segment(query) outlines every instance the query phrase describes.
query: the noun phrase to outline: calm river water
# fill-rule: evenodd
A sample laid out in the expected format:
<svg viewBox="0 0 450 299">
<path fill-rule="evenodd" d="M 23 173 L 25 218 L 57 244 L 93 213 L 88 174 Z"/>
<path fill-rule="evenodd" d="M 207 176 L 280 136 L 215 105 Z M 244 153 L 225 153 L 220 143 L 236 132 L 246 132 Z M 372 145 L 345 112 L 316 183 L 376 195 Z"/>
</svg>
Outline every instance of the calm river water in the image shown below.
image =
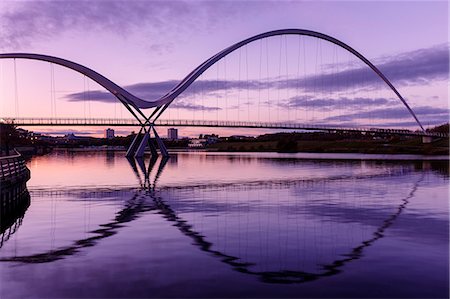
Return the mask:
<svg viewBox="0 0 450 299">
<path fill-rule="evenodd" d="M 27 183 L 31 200 L 28 209 L 1 235 L 0 252 L 0 298 L 45 297 L 236 297 L 382 297 L 449 297 L 449 161 L 389 161 L 369 160 L 367 156 L 345 155 L 316 155 L 260 153 L 248 154 L 204 153 L 176 153 L 167 160 L 128 161 L 122 152 L 73 152 L 57 151 L 45 156 L 33 158 L 28 164 L 33 178 Z"/>
</svg>

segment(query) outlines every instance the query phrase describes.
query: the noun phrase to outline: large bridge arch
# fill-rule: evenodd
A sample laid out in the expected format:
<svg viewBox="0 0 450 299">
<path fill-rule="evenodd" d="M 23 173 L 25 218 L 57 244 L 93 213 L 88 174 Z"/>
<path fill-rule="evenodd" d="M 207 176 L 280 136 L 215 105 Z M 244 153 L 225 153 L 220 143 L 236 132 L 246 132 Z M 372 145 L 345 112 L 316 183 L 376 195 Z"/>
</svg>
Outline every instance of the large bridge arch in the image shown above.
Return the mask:
<svg viewBox="0 0 450 299">
<path fill-rule="evenodd" d="M 163 113 L 166 108 L 202 74 L 214 64 L 229 54 L 242 47 L 252 42 L 273 36 L 286 35 L 299 35 L 315 37 L 333 43 L 346 50 L 366 64 L 369 67 L 384 81 L 408 110 L 422 130 L 424 131 L 423 126 L 414 112 L 406 101 L 394 86 L 382 72 L 364 56 L 354 49 L 345 43 L 333 37 L 319 32 L 302 29 L 282 29 L 262 33 L 251 37 L 234 44 L 212 56 L 192 71 L 171 90 L 160 98 L 152 101 L 148 101 L 137 97 L 100 74 L 84 66 L 71 61 L 56 57 L 45 55 L 25 53 L 12 53 L 0 54 L 0 59 L 9 58 L 15 58 L 39 60 L 58 64 L 76 71 L 90 78 L 102 86 L 115 96 L 121 102 L 132 106 L 142 114 L 139 109 L 157 108 L 151 116 L 155 115 L 158 110 L 155 120 Z"/>
<path fill-rule="evenodd" d="M 270 37 L 282 35 L 299 35 L 315 37 L 335 44 L 346 50 L 358 58 L 374 71 L 388 86 L 392 90 L 407 109 L 424 132 L 424 128 L 414 112 L 399 92 L 383 73 L 372 63 L 360 53 L 345 43 L 333 37 L 319 32 L 302 29 L 282 29 L 278 30 L 270 31 L 256 35 L 234 44 L 211 57 L 200 65 L 189 74 L 176 86 L 169 92 L 156 101 L 159 104 L 156 106 L 166 105 L 165 108 L 187 88 L 204 72 L 217 62 L 229 54 L 242 47 L 252 42 Z"/>
</svg>

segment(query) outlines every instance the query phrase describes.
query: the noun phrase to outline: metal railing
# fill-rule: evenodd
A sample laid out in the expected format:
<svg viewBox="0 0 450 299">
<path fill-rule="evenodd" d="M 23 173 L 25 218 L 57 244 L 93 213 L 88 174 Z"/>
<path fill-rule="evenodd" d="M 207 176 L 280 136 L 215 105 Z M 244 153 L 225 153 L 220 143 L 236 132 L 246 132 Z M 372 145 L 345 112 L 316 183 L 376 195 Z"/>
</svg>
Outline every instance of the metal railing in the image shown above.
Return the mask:
<svg viewBox="0 0 450 299">
<path fill-rule="evenodd" d="M 204 120 L 158 119 L 154 124 L 158 126 L 216 127 L 233 128 L 248 128 L 271 129 L 304 130 L 319 130 L 331 132 L 359 132 L 414 136 L 447 137 L 450 134 L 444 133 L 413 131 L 406 129 L 392 129 L 372 127 L 348 127 L 336 125 L 311 124 L 282 122 L 267 122 L 235 121 Z M 99 118 L 41 118 L 31 117 L 13 118 L 10 117 L 6 118 L 0 118 L 0 123 L 6 123 L 21 126 L 142 126 L 136 119 Z"/>
<path fill-rule="evenodd" d="M 28 178 L 30 173 L 21 154 L 14 150 L 15 154 L 10 156 L 0 157 L 0 182 L 4 183 L 8 181 L 16 181 Z"/>
</svg>

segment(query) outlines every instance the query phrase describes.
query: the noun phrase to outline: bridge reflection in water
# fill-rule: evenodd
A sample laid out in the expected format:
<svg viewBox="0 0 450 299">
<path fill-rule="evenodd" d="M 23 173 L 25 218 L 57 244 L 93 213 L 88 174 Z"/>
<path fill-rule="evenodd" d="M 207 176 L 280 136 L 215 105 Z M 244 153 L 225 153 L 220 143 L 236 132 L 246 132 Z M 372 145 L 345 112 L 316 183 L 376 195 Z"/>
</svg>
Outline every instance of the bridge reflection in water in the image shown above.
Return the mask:
<svg viewBox="0 0 450 299">
<path fill-rule="evenodd" d="M 424 177 L 424 172 L 415 172 L 412 165 L 394 165 L 381 172 L 347 176 L 343 175 L 301 180 L 272 180 L 214 183 L 194 185 L 182 185 L 175 187 L 158 187 L 157 183 L 168 163 L 177 163 L 176 157 L 130 160 L 130 164 L 142 188 L 88 190 L 84 189 L 36 190 L 31 192 L 33 199 L 70 197 L 72 201 L 80 201 L 92 203 L 104 201 L 124 201 L 122 208 L 116 212 L 114 218 L 98 224 L 93 228 L 87 227 L 81 238 L 70 242 L 64 241 L 47 249 L 43 248 L 30 254 L 0 255 L 0 262 L 33 263 L 48 263 L 78 255 L 108 238 L 120 233 L 123 226 L 149 214 L 159 214 L 182 233 L 190 238 L 196 247 L 238 272 L 257 277 L 265 283 L 300 283 L 338 274 L 345 270 L 345 265 L 364 257 L 365 250 L 377 242 L 404 211 Z M 386 190 L 385 186 L 395 178 L 397 184 L 395 189 Z M 16 216 L 20 225 L 24 213 L 19 212 Z M 89 213 L 93 212 L 95 208 L 89 207 Z M 367 201 L 360 194 L 367 194 Z M 50 225 L 56 226 L 56 221 Z M 52 212 L 57 213 L 56 207 Z"/>
</svg>

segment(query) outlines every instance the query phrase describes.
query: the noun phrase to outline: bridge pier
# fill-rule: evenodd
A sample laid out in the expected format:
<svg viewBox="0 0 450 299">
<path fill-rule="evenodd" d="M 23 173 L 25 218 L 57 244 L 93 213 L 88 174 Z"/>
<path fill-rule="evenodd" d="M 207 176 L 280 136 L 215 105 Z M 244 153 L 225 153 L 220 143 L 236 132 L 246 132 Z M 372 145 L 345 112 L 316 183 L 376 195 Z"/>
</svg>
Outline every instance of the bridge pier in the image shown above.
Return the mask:
<svg viewBox="0 0 450 299">
<path fill-rule="evenodd" d="M 422 136 L 422 143 L 425 144 L 432 143 L 434 141 L 432 136 Z"/>
<path fill-rule="evenodd" d="M 143 157 L 145 149 L 148 143 L 149 145 L 150 143 L 150 138 L 149 133 L 150 132 L 146 131 L 134 155 L 135 158 L 139 158 Z M 153 156 L 153 151 L 152 154 Z"/>
<path fill-rule="evenodd" d="M 151 130 L 153 130 L 154 135 L 162 156 L 167 158 L 169 155 L 168 151 L 153 125 L 150 125 L 147 130 L 143 125 L 138 134 L 134 138 L 132 142 L 127 151 L 126 156 L 129 157 L 141 158 L 144 156 L 145 150 L 148 144 L 150 149 L 152 157 L 157 157 L 158 155 L 157 149 L 151 140 Z M 142 133 L 143 129 L 145 132 L 142 137 Z"/>
<path fill-rule="evenodd" d="M 139 139 L 140 139 L 143 128 L 142 127 L 138 133 L 137 133 L 128 149 L 126 153 L 127 158 L 128 157 L 132 157 L 136 151 L 137 147 L 138 147 Z"/>
<path fill-rule="evenodd" d="M 155 137 L 156 141 L 160 149 L 160 151 L 163 157 L 169 157 L 169 154 L 166 147 L 165 146 L 162 140 L 159 136 L 157 132 L 154 127 L 153 125 L 152 127 Z"/>
</svg>

